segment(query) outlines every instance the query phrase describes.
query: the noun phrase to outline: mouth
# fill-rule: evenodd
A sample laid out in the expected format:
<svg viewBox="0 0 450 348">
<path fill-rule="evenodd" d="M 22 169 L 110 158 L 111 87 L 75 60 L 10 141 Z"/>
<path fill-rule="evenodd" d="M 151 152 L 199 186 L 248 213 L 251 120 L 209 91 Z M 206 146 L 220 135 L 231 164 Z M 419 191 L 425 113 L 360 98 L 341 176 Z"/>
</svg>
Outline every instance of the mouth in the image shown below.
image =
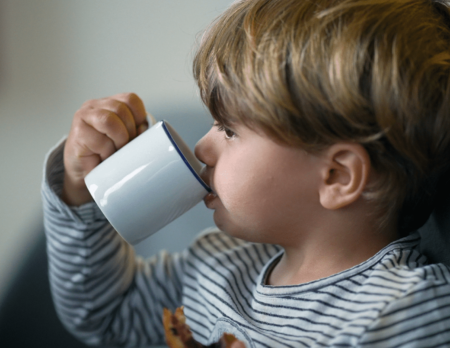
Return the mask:
<svg viewBox="0 0 450 348">
<path fill-rule="evenodd" d="M 208 209 L 213 209 L 213 203 L 218 197 L 218 196 L 211 187 L 212 191 L 213 192 L 208 193 L 203 199 L 205 204 Z"/>
<path fill-rule="evenodd" d="M 211 175 L 211 173 L 209 173 L 209 169 L 208 166 L 204 166 L 200 172 L 200 176 L 205 183 L 205 184 L 209 186 L 211 190 L 203 199 L 205 204 L 207 208 L 212 209 L 213 209 L 212 205 L 214 200 L 219 197 L 218 196 L 212 184 L 210 179 Z"/>
</svg>

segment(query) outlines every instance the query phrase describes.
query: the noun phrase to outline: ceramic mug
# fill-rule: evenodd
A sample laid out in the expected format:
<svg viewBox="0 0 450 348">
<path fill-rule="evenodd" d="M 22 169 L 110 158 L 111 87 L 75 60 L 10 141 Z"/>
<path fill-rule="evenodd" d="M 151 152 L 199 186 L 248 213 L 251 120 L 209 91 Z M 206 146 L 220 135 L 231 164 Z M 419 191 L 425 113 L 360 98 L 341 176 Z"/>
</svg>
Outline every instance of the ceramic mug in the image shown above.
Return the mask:
<svg viewBox="0 0 450 348">
<path fill-rule="evenodd" d="M 97 166 L 84 178 L 88 189 L 97 204 L 116 231 L 129 243 L 134 245 L 153 234 L 200 202 L 211 190 L 203 181 L 199 175 L 202 165 L 197 159 L 179 135 L 167 121 L 160 121 L 119 150 Z"/>
</svg>

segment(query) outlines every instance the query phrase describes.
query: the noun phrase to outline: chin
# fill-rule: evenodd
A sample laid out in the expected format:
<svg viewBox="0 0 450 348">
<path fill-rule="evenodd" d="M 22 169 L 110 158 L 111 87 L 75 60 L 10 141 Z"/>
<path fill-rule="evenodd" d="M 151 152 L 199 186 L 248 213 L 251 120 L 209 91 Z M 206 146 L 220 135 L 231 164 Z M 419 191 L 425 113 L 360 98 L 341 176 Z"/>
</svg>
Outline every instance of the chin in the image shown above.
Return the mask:
<svg viewBox="0 0 450 348">
<path fill-rule="evenodd" d="M 219 230 L 234 238 L 243 240 L 254 243 L 268 243 L 268 241 L 257 231 L 251 229 L 236 225 L 224 219 L 220 219 L 215 213 L 214 215 L 214 221 Z"/>
<path fill-rule="evenodd" d="M 262 228 L 263 226 L 255 224 L 249 224 L 250 221 L 241 216 L 237 217 L 229 213 L 230 212 L 222 207 L 217 207 L 214 211 L 213 218 L 216 226 L 220 230 L 232 237 L 254 243 L 276 244 L 274 238 L 276 235 Z"/>
<path fill-rule="evenodd" d="M 245 233 L 241 230 L 243 229 L 238 228 L 228 221 L 222 217 L 215 210 L 214 217 L 214 221 L 218 229 L 232 237 L 247 240 L 245 237 Z"/>
</svg>

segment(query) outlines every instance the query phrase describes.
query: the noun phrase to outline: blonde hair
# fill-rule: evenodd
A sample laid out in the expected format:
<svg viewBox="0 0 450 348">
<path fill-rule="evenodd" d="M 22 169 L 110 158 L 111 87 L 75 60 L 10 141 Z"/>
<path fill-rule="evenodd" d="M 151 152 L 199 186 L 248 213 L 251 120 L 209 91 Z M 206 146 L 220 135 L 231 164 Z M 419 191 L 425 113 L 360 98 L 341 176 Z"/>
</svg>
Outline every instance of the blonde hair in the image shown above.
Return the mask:
<svg viewBox="0 0 450 348">
<path fill-rule="evenodd" d="M 226 125 L 236 121 L 260 129 L 276 140 L 294 146 L 300 146 L 311 152 L 319 152 L 335 142 L 344 141 L 360 143 L 368 151 L 373 167 L 379 176 L 377 182 L 364 195 L 375 202 L 382 227 L 402 210 L 404 231 L 418 226 L 408 222 L 407 216 L 414 215 L 421 206 L 418 198 L 431 195 L 432 185 L 428 185 L 430 175 L 448 161 L 450 118 L 450 37 L 448 8 L 444 2 L 416 0 L 243 0 L 233 3 L 204 33 L 194 60 L 193 68 L 202 99 L 215 119 Z"/>
</svg>

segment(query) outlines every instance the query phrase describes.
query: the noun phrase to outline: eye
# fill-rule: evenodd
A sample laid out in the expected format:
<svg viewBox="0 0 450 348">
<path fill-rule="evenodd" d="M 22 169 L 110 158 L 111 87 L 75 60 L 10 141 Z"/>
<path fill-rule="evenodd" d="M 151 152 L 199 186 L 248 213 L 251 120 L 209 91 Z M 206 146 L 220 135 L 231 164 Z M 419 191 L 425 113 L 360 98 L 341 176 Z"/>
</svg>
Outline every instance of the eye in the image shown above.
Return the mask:
<svg viewBox="0 0 450 348">
<path fill-rule="evenodd" d="M 225 134 L 225 138 L 227 139 L 231 139 L 235 137 L 236 135 L 236 133 L 230 129 L 223 125 L 218 123 L 213 123 L 215 124 L 213 125 L 217 127 L 219 132 L 224 132 Z"/>
</svg>

